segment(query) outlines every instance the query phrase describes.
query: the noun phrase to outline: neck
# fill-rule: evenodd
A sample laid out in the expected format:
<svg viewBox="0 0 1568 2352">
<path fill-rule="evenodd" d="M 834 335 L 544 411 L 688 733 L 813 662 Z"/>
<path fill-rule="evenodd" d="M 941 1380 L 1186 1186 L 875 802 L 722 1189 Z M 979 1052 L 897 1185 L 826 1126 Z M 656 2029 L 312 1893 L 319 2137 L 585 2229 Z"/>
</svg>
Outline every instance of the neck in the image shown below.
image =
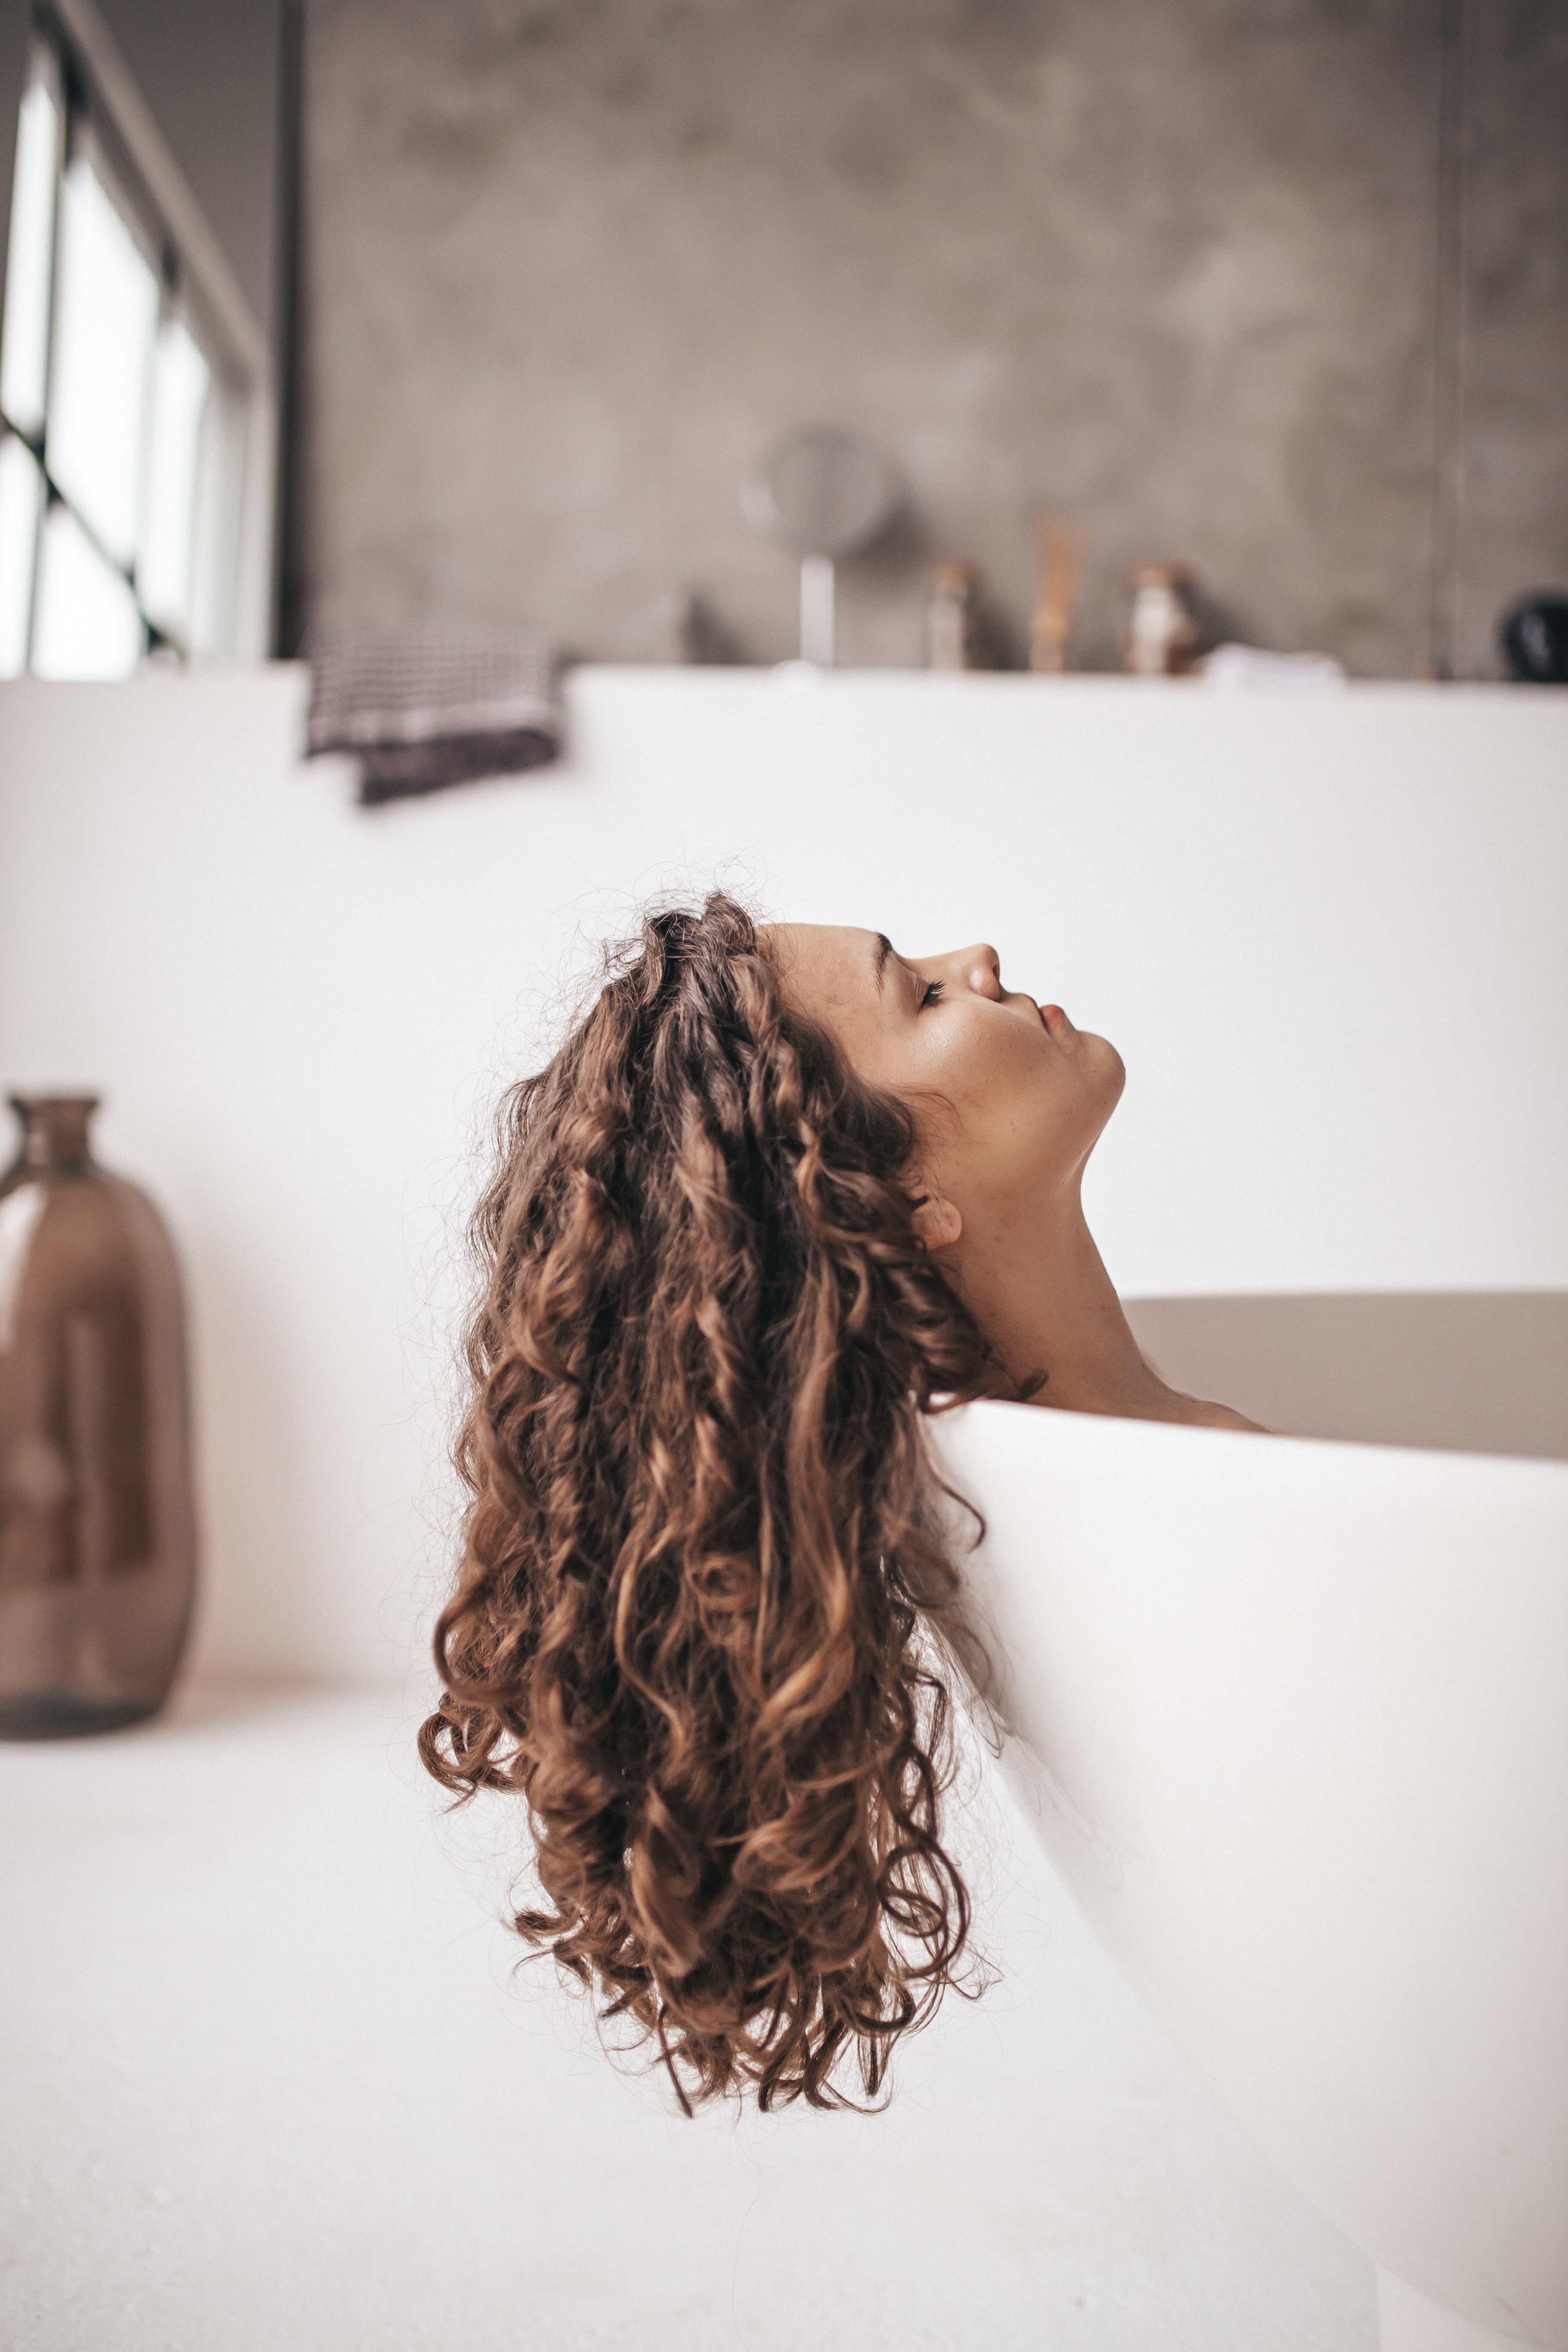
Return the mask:
<svg viewBox="0 0 1568 2352">
<path fill-rule="evenodd" d="M 1171 1388 L 1143 1358 L 1084 1216 L 1078 1180 L 1033 1203 L 1027 1214 L 967 1223 L 963 1238 L 951 1254 L 953 1284 L 990 1339 L 1003 1368 L 1002 1392 L 1060 1410 L 1244 1428 L 1258 1426 L 1229 1410 Z"/>
</svg>

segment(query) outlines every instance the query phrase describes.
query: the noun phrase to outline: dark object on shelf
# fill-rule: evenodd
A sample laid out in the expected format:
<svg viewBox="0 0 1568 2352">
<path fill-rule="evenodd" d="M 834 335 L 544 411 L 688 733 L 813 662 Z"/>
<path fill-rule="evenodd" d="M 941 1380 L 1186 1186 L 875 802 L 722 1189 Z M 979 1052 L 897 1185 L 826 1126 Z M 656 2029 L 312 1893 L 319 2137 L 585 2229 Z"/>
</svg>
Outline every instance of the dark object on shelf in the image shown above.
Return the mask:
<svg viewBox="0 0 1568 2352">
<path fill-rule="evenodd" d="M 348 629 L 312 631 L 303 649 L 313 677 L 307 743 L 310 753 L 347 752 L 360 761 L 360 801 L 365 805 L 427 793 L 443 786 L 528 770 L 558 758 L 563 733 L 552 653 L 541 641 L 495 639 L 452 630 L 425 628 L 376 634 Z"/>
<path fill-rule="evenodd" d="M 741 665 L 745 657 L 736 635 L 702 591 L 692 587 L 676 590 L 670 606 L 677 656 L 685 665 L 708 667 Z"/>
<path fill-rule="evenodd" d="M 1539 591 L 1515 604 L 1499 623 L 1499 639 L 1510 677 L 1518 682 L 1568 685 L 1568 592 Z"/>
<path fill-rule="evenodd" d="M 140 1189 L 104 1171 L 91 1159 L 87 1129 L 96 1097 L 27 1095 L 9 1098 L 23 1125 L 22 1152 L 0 1180 L 0 1456 L 7 1472 L 0 1503 L 0 1738 L 45 1738 L 117 1729 L 153 1714 L 167 1696 L 186 1638 L 196 1570 L 184 1322 L 177 1264 L 158 1213 Z"/>
</svg>

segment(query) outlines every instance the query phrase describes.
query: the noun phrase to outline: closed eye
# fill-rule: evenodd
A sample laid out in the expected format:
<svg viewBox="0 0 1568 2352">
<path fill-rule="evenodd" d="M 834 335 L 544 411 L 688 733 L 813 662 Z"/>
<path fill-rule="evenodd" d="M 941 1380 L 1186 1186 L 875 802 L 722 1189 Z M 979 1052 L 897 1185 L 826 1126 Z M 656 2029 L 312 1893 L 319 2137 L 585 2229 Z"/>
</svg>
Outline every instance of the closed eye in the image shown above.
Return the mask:
<svg viewBox="0 0 1568 2352">
<path fill-rule="evenodd" d="M 921 997 L 919 1009 L 923 1010 L 926 1006 L 938 1001 L 944 992 L 944 982 L 940 980 L 932 980 L 926 982 Z"/>
</svg>

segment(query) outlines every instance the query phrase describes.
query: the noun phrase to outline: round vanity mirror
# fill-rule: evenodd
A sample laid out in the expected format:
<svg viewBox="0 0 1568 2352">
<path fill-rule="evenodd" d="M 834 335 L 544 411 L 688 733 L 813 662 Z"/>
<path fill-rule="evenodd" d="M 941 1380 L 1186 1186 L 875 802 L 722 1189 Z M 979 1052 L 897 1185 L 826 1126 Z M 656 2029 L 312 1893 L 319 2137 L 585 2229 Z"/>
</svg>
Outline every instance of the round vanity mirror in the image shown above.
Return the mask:
<svg viewBox="0 0 1568 2352">
<path fill-rule="evenodd" d="M 758 530 L 786 541 L 803 554 L 840 559 L 867 548 L 889 528 L 902 499 L 897 468 L 887 454 L 862 438 L 837 428 L 817 426 L 794 432 L 769 448 L 742 488 L 742 504 L 748 519 Z"/>
<path fill-rule="evenodd" d="M 902 503 L 902 486 L 893 459 L 872 444 L 838 428 L 814 426 L 797 430 L 772 446 L 742 485 L 742 504 L 748 520 L 761 531 L 791 546 L 801 555 L 801 661 L 814 668 L 832 667 L 835 656 L 835 562 L 869 547 L 888 530 Z"/>
</svg>

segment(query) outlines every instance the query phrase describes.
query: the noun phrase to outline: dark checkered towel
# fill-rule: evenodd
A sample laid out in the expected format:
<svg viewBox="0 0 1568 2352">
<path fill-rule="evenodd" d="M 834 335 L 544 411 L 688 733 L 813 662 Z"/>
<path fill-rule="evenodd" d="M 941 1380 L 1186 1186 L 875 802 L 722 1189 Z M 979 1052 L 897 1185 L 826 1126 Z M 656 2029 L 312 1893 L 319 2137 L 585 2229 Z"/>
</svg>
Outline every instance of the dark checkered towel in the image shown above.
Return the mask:
<svg viewBox="0 0 1568 2352">
<path fill-rule="evenodd" d="M 552 761 L 561 751 L 563 728 L 554 660 L 539 641 L 491 639 L 454 630 L 427 628 L 380 634 L 346 629 L 312 631 L 302 651 L 313 676 L 307 742 L 310 752 L 348 751 L 361 762 L 360 800 L 366 804 L 427 792 L 456 782 L 514 772 Z"/>
</svg>

